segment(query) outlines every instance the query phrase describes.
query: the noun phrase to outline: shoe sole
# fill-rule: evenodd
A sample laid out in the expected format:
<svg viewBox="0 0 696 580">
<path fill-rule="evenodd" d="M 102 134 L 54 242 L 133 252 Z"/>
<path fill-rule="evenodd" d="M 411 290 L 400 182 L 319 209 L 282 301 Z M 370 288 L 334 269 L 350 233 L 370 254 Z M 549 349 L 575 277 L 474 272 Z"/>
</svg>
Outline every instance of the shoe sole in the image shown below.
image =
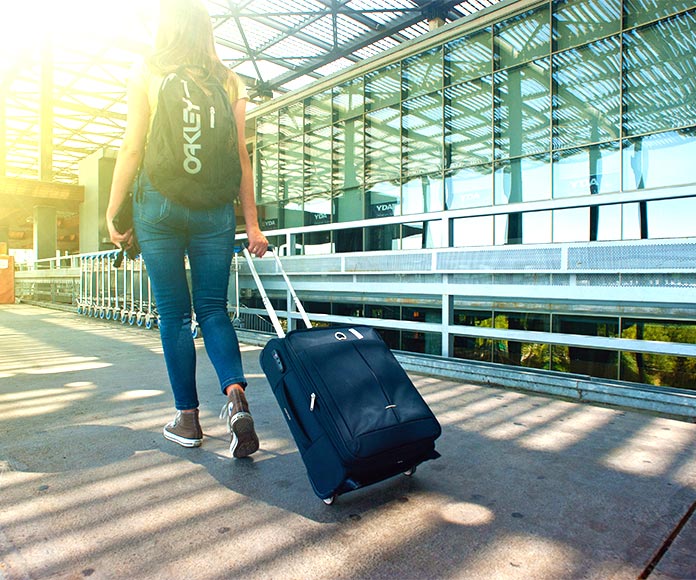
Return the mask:
<svg viewBox="0 0 696 580">
<path fill-rule="evenodd" d="M 163 434 L 166 439 L 174 442 L 184 447 L 190 448 L 197 447 L 201 445 L 202 439 L 191 439 L 182 437 L 167 431 L 166 429 L 163 429 Z"/>
<path fill-rule="evenodd" d="M 244 458 L 256 452 L 259 448 L 259 441 L 254 428 L 254 422 L 252 417 L 249 413 L 239 412 L 230 420 L 230 430 L 232 437 L 230 448 L 231 455 L 236 458 Z"/>
</svg>

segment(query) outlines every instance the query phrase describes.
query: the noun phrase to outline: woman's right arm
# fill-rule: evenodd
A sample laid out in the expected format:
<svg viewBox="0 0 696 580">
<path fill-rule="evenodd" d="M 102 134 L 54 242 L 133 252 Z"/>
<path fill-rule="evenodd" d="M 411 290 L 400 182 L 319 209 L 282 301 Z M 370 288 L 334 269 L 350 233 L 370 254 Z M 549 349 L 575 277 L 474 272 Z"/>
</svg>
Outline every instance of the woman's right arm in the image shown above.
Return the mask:
<svg viewBox="0 0 696 580">
<path fill-rule="evenodd" d="M 149 125 L 150 111 L 146 89 L 143 83 L 135 81 L 135 75 L 132 75 L 129 82 L 128 95 L 127 123 L 123 141 L 119 150 L 113 176 L 108 207 L 106 213 L 106 220 L 111 241 L 118 246 L 131 244 L 132 231 L 118 233 L 113 224 L 113 219 L 119 208 L 125 199 L 128 191 L 134 180 L 142 159 Z"/>
</svg>

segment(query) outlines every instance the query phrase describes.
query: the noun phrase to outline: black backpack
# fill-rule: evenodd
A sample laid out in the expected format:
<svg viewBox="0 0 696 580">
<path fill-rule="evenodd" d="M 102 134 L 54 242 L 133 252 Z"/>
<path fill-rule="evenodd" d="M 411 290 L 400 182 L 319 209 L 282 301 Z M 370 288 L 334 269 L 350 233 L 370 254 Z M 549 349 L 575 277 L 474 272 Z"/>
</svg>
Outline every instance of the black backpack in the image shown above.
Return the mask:
<svg viewBox="0 0 696 580">
<path fill-rule="evenodd" d="M 228 95 L 223 85 L 213 78 L 203 81 L 188 69 L 182 67 L 164 78 L 159 91 L 157 108 L 144 158 L 143 166 L 150 181 L 159 192 L 179 204 L 196 209 L 210 208 L 233 202 L 239 191 L 241 179 L 241 166 L 239 158 L 237 127 Z"/>
</svg>

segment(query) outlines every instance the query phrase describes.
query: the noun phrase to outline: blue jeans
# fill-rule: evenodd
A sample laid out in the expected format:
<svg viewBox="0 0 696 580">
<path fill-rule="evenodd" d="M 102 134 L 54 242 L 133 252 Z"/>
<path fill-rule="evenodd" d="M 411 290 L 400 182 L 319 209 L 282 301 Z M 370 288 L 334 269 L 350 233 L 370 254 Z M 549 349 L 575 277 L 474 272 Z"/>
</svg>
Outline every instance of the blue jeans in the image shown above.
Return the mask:
<svg viewBox="0 0 696 580">
<path fill-rule="evenodd" d="M 237 383 L 246 386 L 238 340 L 227 310 L 227 296 L 230 270 L 234 249 L 236 219 L 233 205 L 229 204 L 212 209 L 193 210 L 172 202 L 154 188 L 145 175 L 141 174 L 137 181 L 134 199 L 134 226 L 150 280 L 160 320 L 160 333 L 167 370 L 177 410 L 195 409 L 199 406 L 196 384 L 196 353 L 191 329 L 192 315 L 192 299 L 197 321 L 202 331 L 206 351 L 217 373 L 222 391 L 229 385 Z M 191 292 L 187 281 L 185 255 L 190 264 Z"/>
</svg>

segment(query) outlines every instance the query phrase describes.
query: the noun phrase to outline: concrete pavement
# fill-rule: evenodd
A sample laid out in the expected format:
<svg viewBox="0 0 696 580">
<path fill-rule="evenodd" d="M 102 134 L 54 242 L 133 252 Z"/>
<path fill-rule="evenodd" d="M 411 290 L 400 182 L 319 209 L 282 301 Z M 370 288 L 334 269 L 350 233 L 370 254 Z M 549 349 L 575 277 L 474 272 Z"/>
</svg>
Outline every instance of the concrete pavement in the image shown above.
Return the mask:
<svg viewBox="0 0 696 580">
<path fill-rule="evenodd" d="M 251 459 L 235 461 L 228 457 L 225 427 L 216 417 L 223 400 L 217 391 L 215 374 L 198 339 L 201 418 L 206 437 L 200 449 L 185 449 L 163 439 L 160 429 L 174 415 L 157 332 L 26 305 L 0 306 L 0 579 L 336 579 L 519 579 L 636 578 L 647 570 L 649 579 L 696 578 L 696 425 L 655 416 L 575 403 L 523 393 L 414 375 L 414 381 L 444 426 L 438 446 L 443 458 L 421 465 L 414 477 L 399 477 L 340 497 L 329 507 L 313 495 L 300 458 L 258 363 L 258 347 L 244 346 L 243 354 L 250 385 L 248 392 L 262 447 Z"/>
</svg>

